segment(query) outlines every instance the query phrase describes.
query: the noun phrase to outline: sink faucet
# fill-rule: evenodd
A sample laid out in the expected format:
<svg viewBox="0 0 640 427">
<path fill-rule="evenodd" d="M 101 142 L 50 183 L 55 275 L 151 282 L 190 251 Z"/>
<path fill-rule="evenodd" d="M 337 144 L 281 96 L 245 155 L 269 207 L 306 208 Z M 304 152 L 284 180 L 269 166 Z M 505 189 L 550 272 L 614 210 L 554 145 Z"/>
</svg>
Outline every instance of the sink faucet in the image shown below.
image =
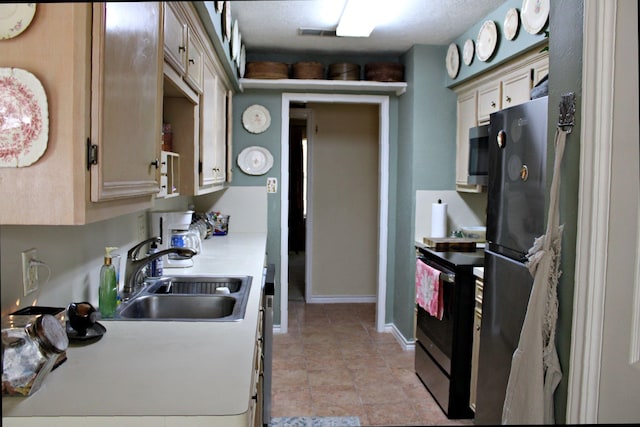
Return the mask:
<svg viewBox="0 0 640 427">
<path fill-rule="evenodd" d="M 161 237 L 153 237 L 137 244 L 128 251 L 126 261 L 124 282 L 122 294 L 123 302 L 129 299 L 140 291 L 140 287 L 143 280 L 142 275 L 145 266 L 155 259 L 168 254 L 177 254 L 183 257 L 190 258 L 198 252 L 189 248 L 173 247 L 159 251 L 142 258 L 138 258 L 138 253 L 142 247 L 153 242 L 157 243 L 161 241 Z"/>
</svg>

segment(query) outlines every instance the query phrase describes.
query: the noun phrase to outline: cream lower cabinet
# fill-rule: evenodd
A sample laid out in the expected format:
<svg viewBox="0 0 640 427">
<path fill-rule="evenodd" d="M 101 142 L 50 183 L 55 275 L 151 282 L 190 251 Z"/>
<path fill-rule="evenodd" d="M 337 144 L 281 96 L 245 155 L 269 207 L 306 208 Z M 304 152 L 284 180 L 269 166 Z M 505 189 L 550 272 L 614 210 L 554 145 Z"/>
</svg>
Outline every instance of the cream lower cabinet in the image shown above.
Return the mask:
<svg viewBox="0 0 640 427">
<path fill-rule="evenodd" d="M 473 326 L 473 328 L 472 360 L 470 386 L 470 406 L 474 413 L 476 408 L 477 386 L 479 358 L 480 338 L 482 315 L 482 313 L 483 279 L 476 278 L 475 303 Z"/>
<path fill-rule="evenodd" d="M 156 63 L 160 53 L 162 3 L 70 3 L 39 3 L 36 15 L 24 34 L 0 42 L 0 66 L 20 68 L 29 71 L 41 81 L 47 97 L 49 124 L 47 147 L 41 158 L 27 167 L 0 169 L 0 198 L 8 202 L 0 205 L 0 224 L 67 225 L 84 224 L 146 209 L 152 206 L 152 194 L 159 190 L 159 174 L 154 161 L 159 158 L 160 116 L 156 103 L 161 75 Z M 110 26 L 116 15 L 123 15 L 116 26 Z M 125 18 L 136 16 L 135 21 Z"/>
<path fill-rule="evenodd" d="M 504 109 L 527 102 L 530 98 L 530 91 L 548 72 L 548 52 L 540 52 L 538 47 L 536 50 L 526 53 L 498 68 L 481 76 L 454 88 L 458 97 L 457 106 L 456 157 L 456 190 L 460 192 L 484 192 L 486 187 L 479 185 L 467 184 L 467 177 L 469 141 L 469 128 L 489 123 L 491 114 Z"/>
</svg>

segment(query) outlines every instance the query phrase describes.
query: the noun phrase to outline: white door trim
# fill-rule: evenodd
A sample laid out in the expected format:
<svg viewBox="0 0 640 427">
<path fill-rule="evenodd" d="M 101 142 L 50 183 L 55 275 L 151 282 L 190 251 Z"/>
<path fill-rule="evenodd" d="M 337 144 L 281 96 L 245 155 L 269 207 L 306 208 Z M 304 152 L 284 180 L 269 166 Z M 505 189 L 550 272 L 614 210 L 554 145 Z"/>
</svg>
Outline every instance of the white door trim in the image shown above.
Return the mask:
<svg viewBox="0 0 640 427">
<path fill-rule="evenodd" d="M 289 107 L 291 102 L 317 102 L 338 103 L 379 104 L 379 203 L 378 258 L 376 312 L 376 330 L 383 333 L 385 329 L 385 322 L 387 259 L 389 168 L 389 96 L 307 93 L 283 93 L 281 104 L 282 119 L 281 126 L 281 232 L 280 240 L 281 250 L 280 285 L 281 289 L 280 312 L 280 333 L 286 333 L 288 329 L 288 213 L 289 161 Z"/>
<path fill-rule="evenodd" d="M 580 178 L 576 252 L 574 300 L 572 324 L 571 358 L 568 381 L 567 416 L 566 423 L 571 424 L 594 424 L 598 422 L 598 410 L 600 390 L 600 377 L 604 320 L 604 300 L 607 280 L 607 263 L 610 204 L 611 163 L 614 84 L 616 19 L 617 1 L 585 0 L 584 7 L 583 75 L 582 100 Z"/>
</svg>

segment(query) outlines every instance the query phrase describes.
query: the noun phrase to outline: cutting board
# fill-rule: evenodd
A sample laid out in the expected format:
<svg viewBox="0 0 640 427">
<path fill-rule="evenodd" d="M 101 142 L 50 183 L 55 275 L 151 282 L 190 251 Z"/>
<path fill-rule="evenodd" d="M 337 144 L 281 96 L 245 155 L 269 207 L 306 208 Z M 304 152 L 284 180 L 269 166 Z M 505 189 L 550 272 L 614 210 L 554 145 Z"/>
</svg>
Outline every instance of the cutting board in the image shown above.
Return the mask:
<svg viewBox="0 0 640 427">
<path fill-rule="evenodd" d="M 481 240 L 470 238 L 446 238 L 424 237 L 423 242 L 426 246 L 433 250 L 440 252 L 451 251 L 460 251 L 462 252 L 467 251 L 471 252 L 476 250 L 476 244 L 483 242 Z"/>
</svg>

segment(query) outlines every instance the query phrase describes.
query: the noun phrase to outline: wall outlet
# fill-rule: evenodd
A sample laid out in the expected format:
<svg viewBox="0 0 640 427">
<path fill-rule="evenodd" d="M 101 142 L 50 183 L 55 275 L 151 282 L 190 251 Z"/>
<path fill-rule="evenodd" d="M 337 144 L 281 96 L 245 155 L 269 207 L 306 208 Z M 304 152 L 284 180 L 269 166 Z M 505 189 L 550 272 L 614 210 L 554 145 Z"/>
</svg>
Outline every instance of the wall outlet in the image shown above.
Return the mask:
<svg viewBox="0 0 640 427">
<path fill-rule="evenodd" d="M 273 177 L 269 177 L 268 179 L 267 177 L 267 193 L 276 193 L 277 191 L 277 178 Z"/>
<path fill-rule="evenodd" d="M 32 260 L 36 260 L 37 253 L 36 249 L 32 248 L 21 253 L 22 257 L 23 286 L 24 297 L 38 289 L 38 265 L 32 264 Z"/>
</svg>

